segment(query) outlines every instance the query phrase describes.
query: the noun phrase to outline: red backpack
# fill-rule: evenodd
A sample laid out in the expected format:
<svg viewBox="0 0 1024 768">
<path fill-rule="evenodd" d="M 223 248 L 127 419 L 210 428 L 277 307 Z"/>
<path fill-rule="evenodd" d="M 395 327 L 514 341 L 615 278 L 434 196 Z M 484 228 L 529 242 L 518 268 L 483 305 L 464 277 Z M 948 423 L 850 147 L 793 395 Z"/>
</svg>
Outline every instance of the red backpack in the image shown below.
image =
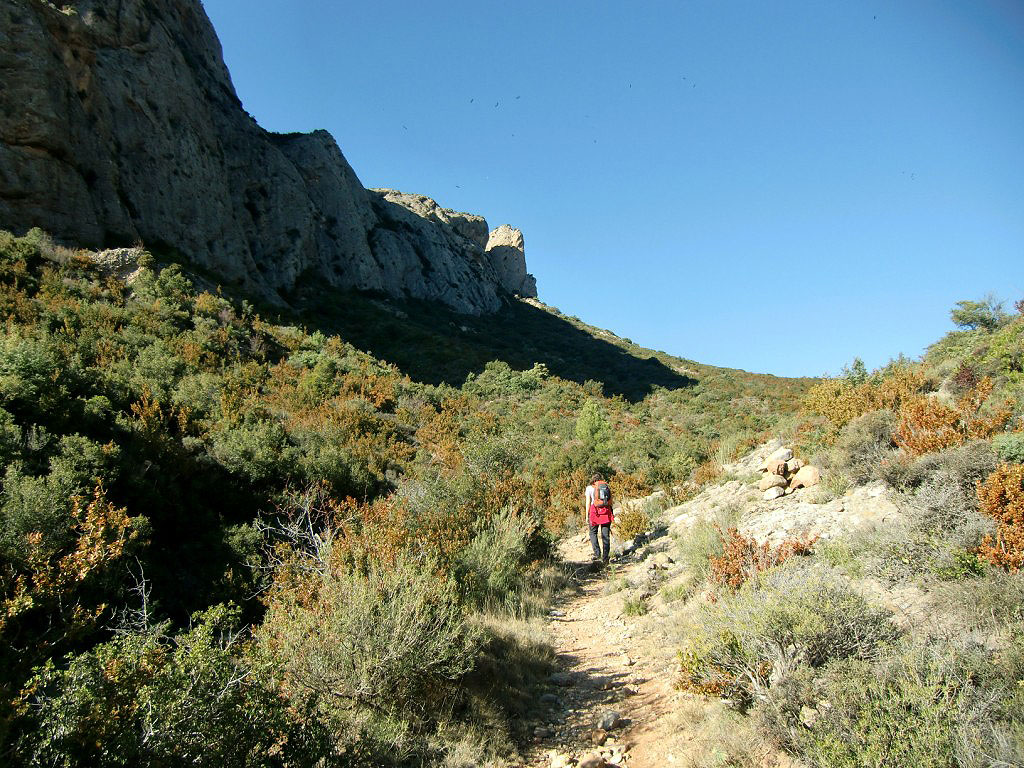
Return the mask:
<svg viewBox="0 0 1024 768">
<path fill-rule="evenodd" d="M 612 507 L 612 500 L 610 488 L 607 482 L 600 481 L 594 484 L 594 495 L 593 506 L 597 508 L 608 508 Z"/>
</svg>

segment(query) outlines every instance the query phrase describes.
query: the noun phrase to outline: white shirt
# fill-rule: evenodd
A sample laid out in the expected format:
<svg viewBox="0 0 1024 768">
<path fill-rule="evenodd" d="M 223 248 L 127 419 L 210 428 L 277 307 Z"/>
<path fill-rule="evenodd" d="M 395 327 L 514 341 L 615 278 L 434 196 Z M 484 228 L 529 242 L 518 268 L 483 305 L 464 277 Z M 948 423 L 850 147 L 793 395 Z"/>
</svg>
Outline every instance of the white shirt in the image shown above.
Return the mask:
<svg viewBox="0 0 1024 768">
<path fill-rule="evenodd" d="M 588 509 L 593 504 L 594 500 L 594 494 L 595 490 L 593 485 L 587 485 L 585 493 L 585 501 L 587 505 Z"/>
</svg>

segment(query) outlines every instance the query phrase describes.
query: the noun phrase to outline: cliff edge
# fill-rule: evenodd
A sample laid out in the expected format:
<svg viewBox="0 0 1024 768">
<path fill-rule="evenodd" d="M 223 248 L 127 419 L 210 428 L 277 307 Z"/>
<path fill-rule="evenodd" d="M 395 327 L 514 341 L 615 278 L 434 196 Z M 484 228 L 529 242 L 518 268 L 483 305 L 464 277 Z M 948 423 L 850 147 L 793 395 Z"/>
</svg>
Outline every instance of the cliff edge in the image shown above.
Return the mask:
<svg viewBox="0 0 1024 768">
<path fill-rule="evenodd" d="M 487 223 L 480 217 L 445 210 L 426 197 L 365 190 L 330 133 L 276 134 L 265 131 L 245 112 L 235 92 L 213 28 L 199 0 L 83 0 L 59 8 L 42 0 L 6 0 L 0 7 L 0 227 L 21 233 L 35 225 L 66 241 L 94 248 L 143 243 L 148 247 L 172 249 L 240 289 L 280 302 L 302 277 L 336 288 L 380 291 L 392 296 L 436 300 L 460 312 L 478 314 L 498 310 L 507 294 L 537 295 L 521 246 L 516 254 L 504 240 L 490 250 Z"/>
</svg>

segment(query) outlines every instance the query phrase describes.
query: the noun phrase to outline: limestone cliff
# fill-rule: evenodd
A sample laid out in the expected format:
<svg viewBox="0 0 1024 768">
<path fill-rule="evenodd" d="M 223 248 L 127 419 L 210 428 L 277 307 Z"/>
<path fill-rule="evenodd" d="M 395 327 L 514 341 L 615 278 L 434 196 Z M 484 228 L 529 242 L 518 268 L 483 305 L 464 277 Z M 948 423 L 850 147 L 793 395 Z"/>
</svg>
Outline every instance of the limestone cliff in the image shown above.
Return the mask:
<svg viewBox="0 0 1024 768">
<path fill-rule="evenodd" d="M 0 227 L 20 232 L 37 225 L 59 238 L 86 246 L 114 246 L 136 243 L 174 249 L 228 283 L 277 301 L 304 277 L 332 287 L 383 291 L 389 295 L 440 301 L 459 311 L 475 313 L 495 311 L 506 293 L 536 294 L 532 282 L 523 280 L 525 259 L 509 268 L 507 252 L 487 253 L 488 227 L 482 218 L 445 210 L 428 198 L 365 190 L 332 137 L 326 132 L 278 135 L 263 130 L 242 108 L 222 58 L 219 42 L 199 0 L 82 0 L 59 8 L 42 0 L 5 0 L 0 5 Z"/>
</svg>

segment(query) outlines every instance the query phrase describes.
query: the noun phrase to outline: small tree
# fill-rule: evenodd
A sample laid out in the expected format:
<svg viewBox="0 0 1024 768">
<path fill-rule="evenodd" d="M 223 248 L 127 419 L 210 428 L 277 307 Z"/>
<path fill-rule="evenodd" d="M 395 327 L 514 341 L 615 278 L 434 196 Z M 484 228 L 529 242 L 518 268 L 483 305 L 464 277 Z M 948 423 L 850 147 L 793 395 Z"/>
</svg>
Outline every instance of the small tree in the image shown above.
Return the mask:
<svg viewBox="0 0 1024 768">
<path fill-rule="evenodd" d="M 964 300 L 957 302 L 956 308 L 951 310 L 951 318 L 953 323 L 960 328 L 968 330 L 982 329 L 990 332 L 995 330 L 1009 320 L 1009 315 L 1003 310 L 1004 302 L 996 300 L 993 294 L 989 294 L 979 301 Z"/>
<path fill-rule="evenodd" d="M 575 436 L 583 443 L 587 450 L 603 458 L 608 454 L 611 440 L 613 435 L 612 429 L 599 404 L 593 400 L 588 400 L 583 406 L 575 424 Z"/>
<path fill-rule="evenodd" d="M 849 367 L 844 367 L 842 371 L 842 376 L 853 385 L 860 385 L 867 381 L 868 377 L 868 372 L 862 359 L 856 356 Z"/>
</svg>

